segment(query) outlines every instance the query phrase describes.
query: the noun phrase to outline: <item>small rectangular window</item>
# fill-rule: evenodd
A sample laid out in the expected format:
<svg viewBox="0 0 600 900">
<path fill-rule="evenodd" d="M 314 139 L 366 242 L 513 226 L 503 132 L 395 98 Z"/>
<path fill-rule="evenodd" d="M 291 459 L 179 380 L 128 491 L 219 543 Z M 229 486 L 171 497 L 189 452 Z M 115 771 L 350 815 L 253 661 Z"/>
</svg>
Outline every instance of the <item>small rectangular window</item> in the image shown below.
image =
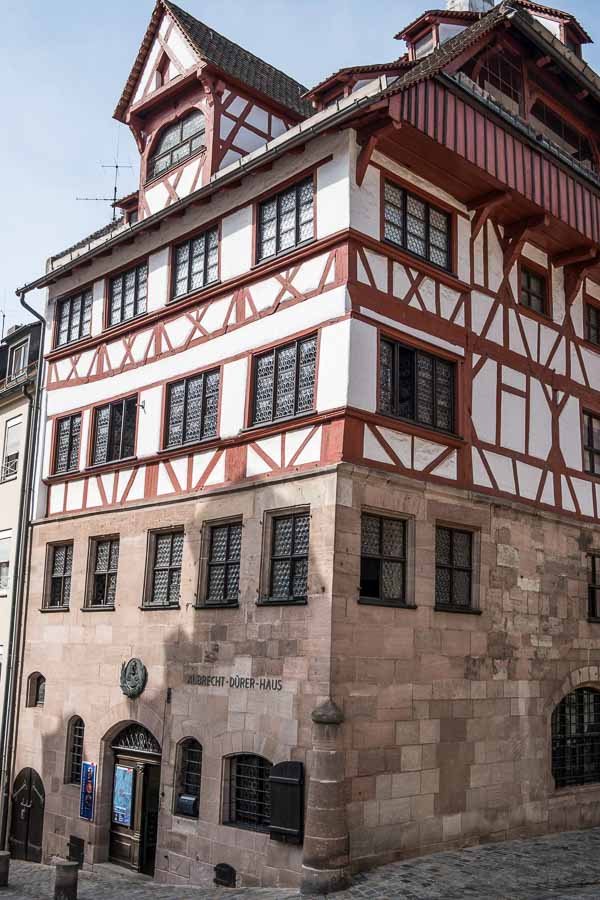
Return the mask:
<svg viewBox="0 0 600 900">
<path fill-rule="evenodd" d="M 4 480 L 15 477 L 18 471 L 18 463 L 20 451 L 22 431 L 22 417 L 8 420 L 5 427 L 5 433 L 3 457 L 2 472 L 2 480 Z"/>
<path fill-rule="evenodd" d="M 57 424 L 54 469 L 55 475 L 77 470 L 79 466 L 79 455 L 81 431 L 81 414 L 78 413 L 58 420 Z"/>
<path fill-rule="evenodd" d="M 237 604 L 239 597 L 240 567 L 242 536 L 242 522 L 230 522 L 221 524 L 214 524 L 209 527 L 208 554 L 205 597 L 204 605 L 233 605 Z"/>
<path fill-rule="evenodd" d="M 145 262 L 110 279 L 109 297 L 110 301 L 109 323 L 111 326 L 131 319 L 146 312 L 147 304 L 147 288 L 148 266 Z"/>
<path fill-rule="evenodd" d="M 216 227 L 178 245 L 174 249 L 174 264 L 173 297 L 179 297 L 200 289 L 211 283 L 216 282 L 218 278 L 218 230 Z"/>
<path fill-rule="evenodd" d="M 137 410 L 137 396 L 127 398 L 96 408 L 94 426 L 93 464 L 97 465 L 134 456 Z"/>
<path fill-rule="evenodd" d="M 258 228 L 258 257 L 259 261 L 289 250 L 313 238 L 314 231 L 313 181 L 312 176 L 262 203 L 259 207 Z"/>
<path fill-rule="evenodd" d="M 308 511 L 304 511 L 274 516 L 271 521 L 272 528 L 271 537 L 268 595 L 262 602 L 288 603 L 306 602 L 308 594 L 308 562 L 310 517 Z"/>
<path fill-rule="evenodd" d="M 600 555 L 591 554 L 587 556 L 588 564 L 588 618 L 595 620 L 600 619 Z"/>
<path fill-rule="evenodd" d="M 282 346 L 254 358 L 254 381 L 253 424 L 261 424 L 311 411 L 314 406 L 314 396 L 317 341 L 315 336 Z"/>
<path fill-rule="evenodd" d="M 98 607 L 113 608 L 115 604 L 119 554 L 119 537 L 96 539 L 92 544 L 92 560 L 93 570 L 88 599 L 88 607 Z"/>
<path fill-rule="evenodd" d="M 220 377 L 220 370 L 216 369 L 167 385 L 167 410 L 166 447 L 173 447 L 217 437 L 218 410 Z"/>
<path fill-rule="evenodd" d="M 15 380 L 22 376 L 26 373 L 28 360 L 27 360 L 29 345 L 29 338 L 10 348 L 9 352 L 8 375 L 8 380 Z"/>
<path fill-rule="evenodd" d="M 473 536 L 471 532 L 453 528 L 438 526 L 436 530 L 436 568 L 435 591 L 435 606 L 439 609 L 449 608 L 464 611 L 472 608 L 472 574 Z"/>
<path fill-rule="evenodd" d="M 406 605 L 406 522 L 402 519 L 363 514 L 361 524 L 361 564 L 360 597 L 364 602 Z"/>
<path fill-rule="evenodd" d="M 0 594 L 6 594 L 8 590 L 9 576 L 9 564 L 11 537 L 8 537 L 0 539 Z"/>
<path fill-rule="evenodd" d="M 455 364 L 451 362 L 393 341 L 382 338 L 380 348 L 380 411 L 384 414 L 412 421 L 424 426 L 448 432 L 455 432 Z"/>
<path fill-rule="evenodd" d="M 73 554 L 73 544 L 69 543 L 50 545 L 49 552 L 49 563 L 48 583 L 46 599 L 46 607 L 51 608 L 68 608 L 70 600 L 71 588 L 71 578 Z"/>
<path fill-rule="evenodd" d="M 548 315 L 548 287 L 547 278 L 525 266 L 521 266 L 521 282 L 520 301 L 522 305 L 544 315 Z"/>
<path fill-rule="evenodd" d="M 156 532 L 151 534 L 151 572 L 150 583 L 145 605 L 152 607 L 166 607 L 179 605 L 180 599 L 181 574 L 183 551 L 184 533 L 181 529 L 167 532 Z"/>
<path fill-rule="evenodd" d="M 435 207 L 391 182 L 386 182 L 384 189 L 384 235 L 385 239 L 434 264 L 448 270 L 451 266 L 451 218 L 449 214 Z"/>
<path fill-rule="evenodd" d="M 585 339 L 596 345 L 600 345 L 600 307 L 599 307 L 588 302 L 585 305 Z"/>
<path fill-rule="evenodd" d="M 594 474 L 600 474 L 600 417 L 584 411 L 583 420 L 584 468 L 587 473 Z"/>
<path fill-rule="evenodd" d="M 80 293 L 57 301 L 57 320 L 56 345 L 60 346 L 83 338 L 90 335 L 93 297 L 92 289 L 89 288 Z"/>
</svg>

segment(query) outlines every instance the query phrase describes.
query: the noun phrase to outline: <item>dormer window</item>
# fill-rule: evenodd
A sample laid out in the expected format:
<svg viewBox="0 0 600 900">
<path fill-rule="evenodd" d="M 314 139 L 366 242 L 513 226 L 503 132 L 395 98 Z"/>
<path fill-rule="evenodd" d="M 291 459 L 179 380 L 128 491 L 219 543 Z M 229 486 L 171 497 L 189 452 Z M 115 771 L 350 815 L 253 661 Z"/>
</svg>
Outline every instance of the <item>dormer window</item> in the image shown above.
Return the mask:
<svg viewBox="0 0 600 900">
<path fill-rule="evenodd" d="M 194 154 L 204 145 L 205 123 L 204 117 L 200 111 L 194 110 L 162 131 L 148 165 L 148 178 L 152 178 L 172 168 Z"/>
<path fill-rule="evenodd" d="M 414 59 L 420 59 L 432 53 L 434 49 L 434 34 L 433 30 L 430 30 L 417 40 L 413 44 Z"/>
</svg>

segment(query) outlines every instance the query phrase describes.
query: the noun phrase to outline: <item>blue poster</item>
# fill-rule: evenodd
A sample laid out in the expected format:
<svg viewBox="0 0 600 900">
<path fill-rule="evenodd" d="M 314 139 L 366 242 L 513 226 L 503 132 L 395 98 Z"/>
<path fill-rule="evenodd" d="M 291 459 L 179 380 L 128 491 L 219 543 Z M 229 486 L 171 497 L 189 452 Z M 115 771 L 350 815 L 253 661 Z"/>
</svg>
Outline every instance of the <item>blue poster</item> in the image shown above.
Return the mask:
<svg viewBox="0 0 600 900">
<path fill-rule="evenodd" d="M 131 828 L 133 798 L 134 776 L 134 768 L 115 765 L 113 796 L 112 813 L 112 822 L 121 825 Z"/>
<path fill-rule="evenodd" d="M 80 817 L 91 821 L 93 819 L 95 795 L 96 764 L 89 762 L 82 762 L 81 779 L 80 804 Z"/>
</svg>

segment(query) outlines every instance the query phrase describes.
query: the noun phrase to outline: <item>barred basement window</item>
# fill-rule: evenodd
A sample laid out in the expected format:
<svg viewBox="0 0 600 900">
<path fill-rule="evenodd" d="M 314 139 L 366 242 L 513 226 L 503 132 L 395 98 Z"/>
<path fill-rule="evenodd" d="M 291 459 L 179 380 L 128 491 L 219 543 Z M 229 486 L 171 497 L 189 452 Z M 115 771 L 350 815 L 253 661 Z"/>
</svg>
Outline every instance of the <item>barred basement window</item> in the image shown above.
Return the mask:
<svg viewBox="0 0 600 900">
<path fill-rule="evenodd" d="M 179 297 L 199 289 L 218 280 L 218 229 L 215 227 L 179 245 L 174 248 L 174 266 L 173 297 Z"/>
<path fill-rule="evenodd" d="M 96 409 L 95 413 L 93 455 L 93 464 L 97 465 L 134 456 L 137 409 L 137 395 L 122 400 L 119 400 Z"/>
<path fill-rule="evenodd" d="M 146 262 L 121 273 L 110 280 L 110 309 L 109 322 L 111 326 L 131 319 L 146 312 L 147 300 L 147 283 L 148 267 Z"/>
<path fill-rule="evenodd" d="M 160 607 L 179 605 L 184 532 L 180 530 L 168 532 L 156 532 L 151 534 L 152 569 L 150 591 L 145 605 L 152 607 Z"/>
<path fill-rule="evenodd" d="M 588 341 L 597 345 L 600 345 L 600 308 L 590 303 L 585 303 L 585 336 Z"/>
<path fill-rule="evenodd" d="M 263 602 L 287 603 L 306 602 L 308 591 L 308 561 L 310 518 L 308 512 L 303 511 L 279 516 L 274 516 L 271 521 L 272 530 L 270 563 L 269 596 L 263 599 Z"/>
<path fill-rule="evenodd" d="M 68 757 L 67 782 L 73 784 L 80 784 L 83 756 L 84 735 L 85 729 L 83 720 L 79 717 L 75 717 L 70 721 L 68 732 Z"/>
<path fill-rule="evenodd" d="M 271 793 L 269 780 L 272 764 L 267 760 L 259 756 L 248 754 L 241 754 L 230 758 L 229 800 L 229 824 L 235 825 L 257 831 L 265 831 L 269 828 L 271 813 Z"/>
<path fill-rule="evenodd" d="M 167 424 L 166 447 L 179 446 L 209 438 L 216 437 L 220 379 L 220 370 L 217 369 L 167 385 Z"/>
<path fill-rule="evenodd" d="M 88 606 L 93 607 L 103 607 L 112 608 L 115 604 L 116 589 L 120 543 L 118 538 L 98 539 L 94 541 L 93 550 L 94 567 Z"/>
<path fill-rule="evenodd" d="M 54 467 L 55 475 L 79 469 L 79 457 L 81 426 L 81 414 L 78 413 L 58 420 Z"/>
<path fill-rule="evenodd" d="M 590 688 L 579 688 L 563 698 L 553 712 L 551 725 L 552 737 L 552 772 L 557 788 L 600 782 L 600 693 Z"/>
<path fill-rule="evenodd" d="M 382 339 L 380 347 L 380 410 L 383 414 L 413 421 L 421 425 L 454 433 L 455 381 L 456 364 L 386 339 Z"/>
<path fill-rule="evenodd" d="M 46 607 L 51 608 L 68 608 L 70 600 L 73 551 L 73 543 L 51 545 L 49 549 L 49 566 L 48 591 L 46 599 Z"/>
<path fill-rule="evenodd" d="M 178 786 L 175 810 L 176 814 L 197 818 L 199 813 L 198 807 L 201 789 L 202 761 L 202 746 L 198 741 L 192 738 L 187 738 L 179 744 Z"/>
<path fill-rule="evenodd" d="M 587 556 L 588 568 L 588 618 L 592 620 L 596 620 L 600 619 L 600 555 L 591 554 Z"/>
<path fill-rule="evenodd" d="M 194 110 L 162 131 L 148 165 L 148 179 L 152 178 L 177 165 L 200 149 L 204 145 L 205 123 L 204 116 L 198 110 Z"/>
<path fill-rule="evenodd" d="M 451 269 L 451 218 L 449 214 L 431 205 L 393 183 L 386 181 L 384 191 L 384 235 L 385 239 L 447 270 Z"/>
<path fill-rule="evenodd" d="M 600 417 L 584 411 L 583 418 L 584 469 L 587 473 L 594 474 L 600 474 Z"/>
<path fill-rule="evenodd" d="M 258 261 L 262 260 L 293 248 L 313 238 L 314 230 L 313 180 L 312 176 L 260 204 L 259 209 L 258 236 Z"/>
<path fill-rule="evenodd" d="M 311 411 L 314 405 L 314 396 L 317 340 L 316 335 L 272 350 L 255 358 L 254 363 L 254 382 L 253 424 L 265 423 Z"/>
<path fill-rule="evenodd" d="M 90 335 L 91 329 L 91 319 L 93 295 L 91 287 L 83 292 L 61 300 L 57 301 L 57 320 L 56 345 L 60 346 Z"/>
<path fill-rule="evenodd" d="M 208 562 L 208 572 L 205 605 L 217 605 L 236 604 L 239 596 L 240 565 L 242 536 L 242 524 L 238 522 L 210 526 L 210 546 Z"/>
<path fill-rule="evenodd" d="M 472 608 L 472 550 L 473 536 L 471 532 L 439 526 L 436 529 L 436 562 L 435 605 L 436 609 L 445 609 L 468 610 Z"/>
<path fill-rule="evenodd" d="M 539 274 L 524 266 L 521 266 L 521 282 L 520 301 L 522 305 L 544 315 L 548 314 L 548 291 L 547 278 Z"/>
<path fill-rule="evenodd" d="M 406 605 L 406 521 L 363 513 L 361 523 L 361 564 L 360 599 L 364 602 Z"/>
</svg>

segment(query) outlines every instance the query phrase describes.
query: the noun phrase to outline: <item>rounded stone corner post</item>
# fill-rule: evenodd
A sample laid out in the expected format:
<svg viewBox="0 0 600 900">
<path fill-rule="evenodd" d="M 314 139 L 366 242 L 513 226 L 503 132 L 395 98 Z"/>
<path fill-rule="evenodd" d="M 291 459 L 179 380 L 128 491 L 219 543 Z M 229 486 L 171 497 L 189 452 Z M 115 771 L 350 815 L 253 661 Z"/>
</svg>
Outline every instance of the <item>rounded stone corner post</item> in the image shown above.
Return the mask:
<svg viewBox="0 0 600 900">
<path fill-rule="evenodd" d="M 67 861 L 57 861 L 55 865 L 55 875 L 54 900 L 77 900 L 78 888 L 78 878 L 79 866 L 77 862 Z"/>
<path fill-rule="evenodd" d="M 8 851 L 0 851 L 0 887 L 5 887 L 9 885 L 10 852 Z"/>
<path fill-rule="evenodd" d="M 349 864 L 349 837 L 344 786 L 345 782 L 345 753 L 342 746 L 341 725 L 345 719 L 343 713 L 333 700 L 329 699 L 313 710 L 313 748 L 309 753 L 309 782 L 305 821 L 302 871 L 300 889 L 302 894 L 323 895 L 343 890 L 350 885 Z"/>
</svg>

